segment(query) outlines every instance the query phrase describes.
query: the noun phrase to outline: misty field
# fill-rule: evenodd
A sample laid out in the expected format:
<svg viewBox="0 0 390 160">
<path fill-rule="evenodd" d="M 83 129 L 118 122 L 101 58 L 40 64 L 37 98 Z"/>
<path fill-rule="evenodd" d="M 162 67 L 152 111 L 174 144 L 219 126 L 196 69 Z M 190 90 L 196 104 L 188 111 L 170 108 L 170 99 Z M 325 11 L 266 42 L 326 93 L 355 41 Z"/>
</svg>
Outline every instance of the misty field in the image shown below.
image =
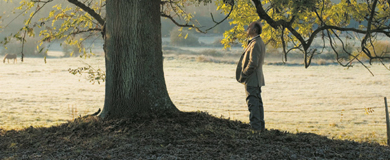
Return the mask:
<svg viewBox="0 0 390 160">
<path fill-rule="evenodd" d="M 385 111 L 383 97 L 390 97 L 390 71 L 377 64 L 369 67 L 375 75 L 374 77 L 362 66 L 358 64 L 348 70 L 338 65 L 312 66 L 306 69 L 302 66 L 264 65 L 266 86 L 262 88 L 262 96 L 264 100 L 266 128 L 270 129 L 274 128 L 291 132 L 311 132 L 335 138 L 348 139 L 359 141 L 373 141 L 384 144 L 386 139 Z M 31 126 L 48 126 L 63 123 L 80 115 L 90 114 L 103 107 L 104 99 L 104 84 L 92 84 L 86 80 L 85 75 L 76 76 L 69 73 L 67 69 L 87 66 L 87 63 L 95 68 L 104 68 L 104 57 L 94 57 L 89 59 L 73 58 L 48 58 L 46 65 L 42 58 L 25 58 L 25 62 L 21 63 L 19 58 L 17 64 L 10 63 L 0 64 L 0 128 L 15 129 Z M 248 122 L 248 112 L 246 107 L 244 87 L 235 81 L 235 64 L 199 62 L 195 59 L 176 58 L 173 56 L 164 60 L 164 70 L 168 91 L 172 100 L 181 111 L 206 111 L 215 116 Z"/>
</svg>

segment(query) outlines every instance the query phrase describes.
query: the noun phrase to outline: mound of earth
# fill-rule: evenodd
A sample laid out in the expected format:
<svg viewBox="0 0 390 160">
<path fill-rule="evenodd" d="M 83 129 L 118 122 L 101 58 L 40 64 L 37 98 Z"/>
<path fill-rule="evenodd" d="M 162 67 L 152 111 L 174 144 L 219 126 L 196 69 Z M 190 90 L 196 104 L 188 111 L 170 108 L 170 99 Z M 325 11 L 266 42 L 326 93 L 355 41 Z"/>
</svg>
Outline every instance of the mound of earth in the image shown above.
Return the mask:
<svg viewBox="0 0 390 160">
<path fill-rule="evenodd" d="M 271 130 L 260 133 L 250 130 L 248 124 L 236 121 L 214 117 L 206 113 L 198 112 L 182 112 L 171 114 L 133 117 L 129 119 L 111 120 L 102 120 L 96 117 L 79 118 L 67 123 L 47 128 L 35 128 L 31 127 L 20 130 L 0 130 L 0 159 L 390 159 L 390 147 L 367 143 L 361 143 L 343 140 L 335 140 L 309 133 L 302 133 L 294 134 L 275 130 Z"/>
</svg>

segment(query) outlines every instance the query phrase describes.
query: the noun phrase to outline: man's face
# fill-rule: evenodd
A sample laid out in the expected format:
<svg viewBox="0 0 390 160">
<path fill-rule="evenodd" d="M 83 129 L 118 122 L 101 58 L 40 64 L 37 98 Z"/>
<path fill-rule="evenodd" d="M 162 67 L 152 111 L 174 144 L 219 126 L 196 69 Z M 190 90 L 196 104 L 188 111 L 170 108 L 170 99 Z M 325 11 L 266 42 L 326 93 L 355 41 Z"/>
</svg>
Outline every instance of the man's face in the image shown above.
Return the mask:
<svg viewBox="0 0 390 160">
<path fill-rule="evenodd" d="M 255 35 L 254 23 L 251 23 L 248 27 L 246 31 L 247 35 L 247 36 L 251 37 L 251 36 Z"/>
</svg>

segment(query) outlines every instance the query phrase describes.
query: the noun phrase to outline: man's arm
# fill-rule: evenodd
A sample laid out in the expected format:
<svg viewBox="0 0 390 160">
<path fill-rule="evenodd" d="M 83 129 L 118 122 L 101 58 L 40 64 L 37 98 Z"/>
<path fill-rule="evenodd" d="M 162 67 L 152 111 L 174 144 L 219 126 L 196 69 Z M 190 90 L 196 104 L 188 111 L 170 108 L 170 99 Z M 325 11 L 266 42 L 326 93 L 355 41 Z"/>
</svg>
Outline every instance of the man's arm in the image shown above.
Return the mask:
<svg viewBox="0 0 390 160">
<path fill-rule="evenodd" d="M 244 69 L 242 73 L 247 76 L 251 75 L 255 70 L 258 67 L 259 63 L 259 59 L 258 59 L 261 53 L 261 50 L 258 44 L 254 44 L 252 49 L 250 50 L 249 57 L 249 61 L 247 67 L 245 68 Z"/>
</svg>

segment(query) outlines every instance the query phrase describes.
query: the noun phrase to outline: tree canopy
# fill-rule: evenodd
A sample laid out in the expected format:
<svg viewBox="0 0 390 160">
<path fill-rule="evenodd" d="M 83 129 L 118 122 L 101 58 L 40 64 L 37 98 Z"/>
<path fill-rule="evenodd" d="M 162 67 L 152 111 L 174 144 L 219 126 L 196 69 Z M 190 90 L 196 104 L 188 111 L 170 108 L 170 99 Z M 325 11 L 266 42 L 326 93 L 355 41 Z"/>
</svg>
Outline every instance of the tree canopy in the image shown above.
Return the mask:
<svg viewBox="0 0 390 160">
<path fill-rule="evenodd" d="M 94 53 L 91 51 L 87 52 L 85 48 L 82 47 L 82 43 L 89 38 L 98 36 L 103 30 L 105 22 L 106 10 L 106 0 L 70 0 L 59 2 L 52 0 L 21 0 L 17 7 L 12 10 L 12 13 L 17 14 L 15 19 L 21 16 L 27 15 L 29 17 L 23 21 L 24 23 L 17 32 L 11 33 L 5 38 L 0 41 L 0 44 L 6 45 L 8 43 L 13 39 L 24 42 L 27 37 L 41 37 L 40 46 L 45 42 L 59 41 L 68 45 L 75 45 L 79 47 L 84 56 L 89 56 Z M 161 8 L 160 9 L 161 16 L 169 19 L 175 24 L 180 27 L 184 27 L 193 28 L 200 32 L 205 32 L 214 27 L 212 27 L 203 31 L 200 24 L 194 19 L 194 15 L 185 11 L 186 6 L 197 6 L 212 3 L 212 0 L 171 0 L 167 1 L 163 0 L 160 3 Z M 13 0 L 2 0 L 8 5 L 12 6 Z M 37 47 L 40 52 L 47 52 L 47 50 L 42 47 Z M 36 14 L 44 12 L 45 16 L 39 15 L 43 18 L 38 19 Z M 9 25 L 7 24 L 0 24 L 0 29 L 5 28 Z M 0 16 L 0 20 L 4 19 L 7 16 Z M 217 22 L 213 19 L 216 24 L 221 22 Z M 23 59 L 23 50 L 22 52 L 22 61 Z"/>
<path fill-rule="evenodd" d="M 294 1 L 284 0 L 217 0 L 218 9 L 227 15 L 222 21 L 216 21 L 211 13 L 211 18 L 216 26 L 228 17 L 233 28 L 225 32 L 222 43 L 228 48 L 233 43 L 241 43 L 245 46 L 246 37 L 245 26 L 251 22 L 258 20 L 264 24 L 262 38 L 273 47 L 283 49 L 283 60 L 287 62 L 287 54 L 293 51 L 303 52 L 305 67 L 309 67 L 315 54 L 322 54 L 326 48 L 331 48 L 335 54 L 338 62 L 343 66 L 350 66 L 352 61 L 358 61 L 365 65 L 364 60 L 377 61 L 384 63 L 390 59 L 390 54 L 387 49 L 375 49 L 377 40 L 383 37 L 390 38 L 390 1 L 386 0 L 298 0 Z M 30 15 L 18 32 L 10 33 L 8 37 L 0 41 L 1 44 L 7 44 L 13 38 L 20 41 L 25 41 L 27 37 L 41 36 L 40 46 L 44 42 L 50 42 L 56 40 L 60 40 L 67 44 L 78 46 L 83 56 L 91 56 L 92 52 L 88 52 L 80 45 L 87 39 L 99 35 L 104 29 L 106 0 L 69 0 L 58 3 L 51 3 L 55 0 L 21 0 L 18 6 L 12 12 L 21 15 Z M 213 0 L 161 0 L 160 9 L 161 16 L 171 20 L 175 24 L 180 27 L 186 27 L 204 33 L 209 32 L 214 26 L 205 29 L 194 19 L 194 15 L 186 12 L 185 7 L 211 4 Z M 44 7 L 51 7 L 45 18 L 33 19 Z M 346 49 L 349 45 L 347 40 L 360 42 L 360 47 L 353 51 Z M 323 47 L 313 46 L 314 41 L 321 41 Z M 36 47 L 41 52 L 48 51 L 42 47 Z M 340 52 L 346 53 L 348 58 L 343 57 Z M 8 3 L 13 0 L 3 0 Z M 3 24 L 0 28 L 8 26 Z"/>
<path fill-rule="evenodd" d="M 264 24 L 262 36 L 266 42 L 275 47 L 283 47 L 284 60 L 287 60 L 287 54 L 294 50 L 298 50 L 304 54 L 304 61 L 305 67 L 309 66 L 314 55 L 322 53 L 326 47 L 331 47 L 337 57 L 337 61 L 344 66 L 349 66 L 351 61 L 357 60 L 363 64 L 363 59 L 367 58 L 370 64 L 374 59 L 383 63 L 383 60 L 390 60 L 390 54 L 385 52 L 377 52 L 375 49 L 375 41 L 380 37 L 385 37 L 390 38 L 390 1 L 386 0 L 342 0 L 338 2 L 329 0 L 296 0 L 292 1 L 288 0 L 235 0 L 235 6 L 229 18 L 233 20 L 230 23 L 235 26 L 230 30 L 224 33 L 224 40 L 221 42 L 228 48 L 230 43 L 240 42 L 245 45 L 245 26 L 251 22 L 256 21 L 260 21 Z M 349 39 L 360 41 L 360 49 L 352 53 L 346 50 L 346 41 Z M 341 47 L 351 58 L 343 62 L 337 47 Z M 218 0 L 219 9 L 221 9 L 227 14 L 230 10 L 229 6 L 225 5 L 223 0 Z M 322 48 L 316 48 L 312 45 L 315 39 L 322 41 Z"/>
</svg>

